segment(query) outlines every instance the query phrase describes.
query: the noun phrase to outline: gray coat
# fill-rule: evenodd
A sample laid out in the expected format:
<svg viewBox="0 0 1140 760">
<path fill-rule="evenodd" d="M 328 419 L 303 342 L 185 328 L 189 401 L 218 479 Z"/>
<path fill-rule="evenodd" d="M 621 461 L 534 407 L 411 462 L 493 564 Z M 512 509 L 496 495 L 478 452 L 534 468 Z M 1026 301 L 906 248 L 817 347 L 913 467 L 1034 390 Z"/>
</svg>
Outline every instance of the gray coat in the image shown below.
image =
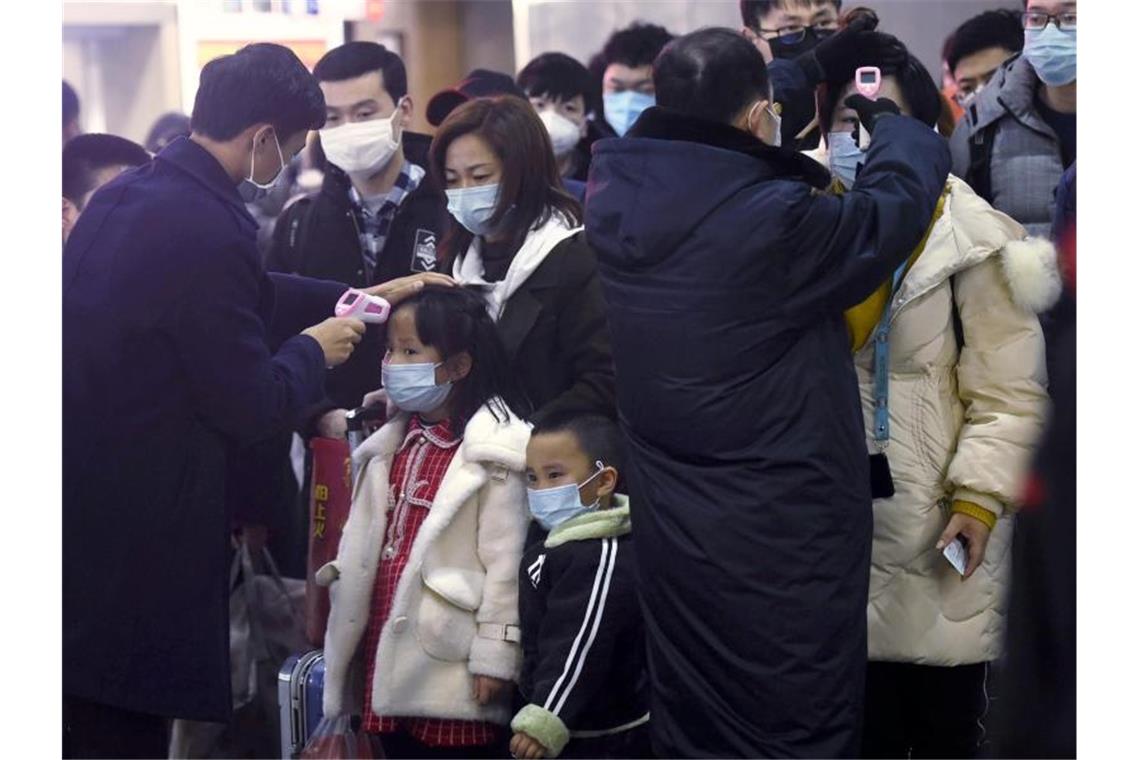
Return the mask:
<svg viewBox="0 0 1140 760">
<path fill-rule="evenodd" d="M 1019 54 L 1000 66 L 989 84 L 967 108 L 950 141 L 953 164 L 952 173 L 970 182 L 970 141 L 976 133 L 994 123 L 990 173 L 991 205 L 1020 222 L 1031 235 L 1048 236 L 1055 205 L 1055 192 L 1064 168 L 1059 138 L 1037 111 L 1033 97 L 1040 81 L 1029 62 Z"/>
</svg>

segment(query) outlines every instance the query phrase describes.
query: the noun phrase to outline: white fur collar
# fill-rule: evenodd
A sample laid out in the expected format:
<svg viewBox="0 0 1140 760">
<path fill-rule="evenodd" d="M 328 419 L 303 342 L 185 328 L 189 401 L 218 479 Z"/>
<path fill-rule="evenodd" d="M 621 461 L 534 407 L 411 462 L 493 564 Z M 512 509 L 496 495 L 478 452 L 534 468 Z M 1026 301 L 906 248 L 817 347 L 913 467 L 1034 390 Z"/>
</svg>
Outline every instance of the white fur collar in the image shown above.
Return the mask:
<svg viewBox="0 0 1140 760">
<path fill-rule="evenodd" d="M 970 185 L 951 175 L 947 182 L 947 195 L 942 215 L 935 224 L 924 250 L 903 280 L 894 307 L 896 312 L 959 272 L 975 265 L 994 255 L 1001 255 L 1002 269 L 1015 304 L 1029 312 L 1041 312 L 1052 306 L 1060 296 L 1061 284 L 1054 245 L 1045 239 L 1028 237 L 1023 227 L 1008 216 L 996 210 L 973 192 Z"/>
<path fill-rule="evenodd" d="M 464 429 L 461 450 L 466 461 L 498 465 L 517 472 L 525 470 L 526 447 L 529 440 L 531 426 L 510 412 L 506 421 L 498 420 L 487 406 L 483 405 L 471 418 Z M 362 443 L 352 455 L 354 463 L 362 466 L 374 457 L 392 458 L 403 442 L 407 431 L 410 415 L 401 411 Z"/>
<path fill-rule="evenodd" d="M 497 322 L 501 316 L 508 300 L 539 266 L 556 246 L 564 240 L 582 230 L 583 226 L 571 227 L 559 213 L 554 212 L 545 224 L 529 233 L 523 244 L 512 260 L 503 279 L 494 283 L 488 283 L 483 279 L 484 269 L 481 253 L 482 239 L 477 237 L 473 240 L 467 251 L 453 263 L 453 277 L 462 285 L 474 285 L 485 286 L 487 307 L 492 319 Z"/>
</svg>

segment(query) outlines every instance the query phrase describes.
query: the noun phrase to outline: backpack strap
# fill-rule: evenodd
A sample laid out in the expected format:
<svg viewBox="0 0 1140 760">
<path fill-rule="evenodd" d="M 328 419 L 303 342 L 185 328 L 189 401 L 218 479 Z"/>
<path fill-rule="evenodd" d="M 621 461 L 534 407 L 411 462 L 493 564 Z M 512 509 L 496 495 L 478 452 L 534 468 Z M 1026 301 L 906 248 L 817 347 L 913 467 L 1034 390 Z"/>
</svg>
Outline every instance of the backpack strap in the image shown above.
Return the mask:
<svg viewBox="0 0 1140 760">
<path fill-rule="evenodd" d="M 976 130 L 969 138 L 970 163 L 967 172 L 967 176 L 963 178 L 973 189 L 977 195 L 992 204 L 993 199 L 991 181 L 991 162 L 993 150 L 993 145 L 997 122 L 992 122 L 986 126 Z M 971 123 L 977 123 L 977 113 L 975 104 L 970 104 L 969 119 Z"/>
</svg>

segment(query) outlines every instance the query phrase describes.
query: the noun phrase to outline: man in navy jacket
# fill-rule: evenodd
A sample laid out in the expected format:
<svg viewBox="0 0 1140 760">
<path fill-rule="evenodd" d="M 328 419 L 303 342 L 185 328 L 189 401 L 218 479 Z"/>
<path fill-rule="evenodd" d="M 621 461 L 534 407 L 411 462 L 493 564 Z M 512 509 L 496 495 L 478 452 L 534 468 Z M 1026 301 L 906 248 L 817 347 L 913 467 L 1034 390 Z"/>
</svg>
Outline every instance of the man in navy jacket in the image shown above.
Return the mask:
<svg viewBox="0 0 1140 760">
<path fill-rule="evenodd" d="M 853 189 L 840 198 L 818 192 L 830 179 L 823 168 L 791 149 L 774 147 L 781 127 L 765 65 L 757 48 L 729 29 L 706 29 L 671 42 L 653 64 L 658 107 L 646 110 L 624 139 L 596 143 L 589 181 L 586 228 L 599 260 L 616 368 L 619 417 L 628 439 L 628 474 L 652 687 L 651 710 L 654 751 L 664 757 L 849 757 L 858 755 L 866 655 L 866 618 L 872 519 L 867 452 L 858 390 L 843 311 L 873 293 L 912 252 L 926 229 L 948 174 L 950 154 L 943 138 L 886 100 L 849 99 L 873 139 Z"/>
<path fill-rule="evenodd" d="M 345 361 L 364 329 L 360 321 L 329 319 L 343 284 L 264 274 L 255 245 L 256 226 L 243 204 L 267 186 L 325 117 L 321 89 L 294 54 L 282 46 L 258 44 L 210 62 L 203 70 L 192 118 L 193 135 L 171 143 L 152 162 L 123 174 L 96 193 L 68 240 L 63 263 L 63 671 L 65 756 L 165 757 L 165 716 L 227 721 L 231 710 L 228 637 L 228 544 L 230 521 L 224 498 L 228 451 L 291 427 L 305 407 L 322 399 L 325 368 Z M 374 289 L 394 300 L 423 285 L 400 280 Z"/>
</svg>

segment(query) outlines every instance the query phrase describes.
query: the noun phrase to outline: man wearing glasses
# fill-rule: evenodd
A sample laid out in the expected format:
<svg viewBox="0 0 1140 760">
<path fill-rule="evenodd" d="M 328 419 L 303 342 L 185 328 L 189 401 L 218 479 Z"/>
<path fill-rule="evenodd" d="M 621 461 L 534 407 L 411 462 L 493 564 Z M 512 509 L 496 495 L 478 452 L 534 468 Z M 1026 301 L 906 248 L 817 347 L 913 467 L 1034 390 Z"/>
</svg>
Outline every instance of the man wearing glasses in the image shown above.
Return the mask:
<svg viewBox="0 0 1140 760">
<path fill-rule="evenodd" d="M 965 179 L 996 208 L 1018 220 L 1032 235 L 1047 235 L 1055 206 L 1054 191 L 1064 171 L 1076 158 L 1076 0 L 1028 0 L 1021 18 L 1024 51 L 999 66 L 988 83 L 966 105 L 966 113 L 951 139 L 954 174 Z"/>
<path fill-rule="evenodd" d="M 756 45 L 768 64 L 775 58 L 791 59 L 813 48 L 820 40 L 837 31 L 841 0 L 741 0 L 741 13 L 745 27 L 742 34 Z"/>
</svg>

